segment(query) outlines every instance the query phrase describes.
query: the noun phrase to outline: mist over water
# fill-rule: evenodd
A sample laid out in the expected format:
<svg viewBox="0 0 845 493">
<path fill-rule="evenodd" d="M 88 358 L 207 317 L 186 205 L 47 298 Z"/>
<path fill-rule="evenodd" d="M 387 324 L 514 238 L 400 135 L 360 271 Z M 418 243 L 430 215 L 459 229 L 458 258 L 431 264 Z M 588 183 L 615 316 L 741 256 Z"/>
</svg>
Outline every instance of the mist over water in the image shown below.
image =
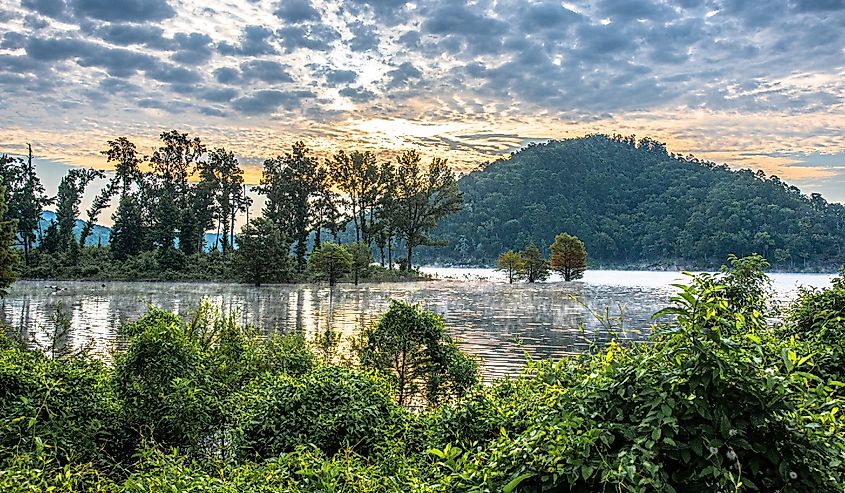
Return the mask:
<svg viewBox="0 0 845 493">
<path fill-rule="evenodd" d="M 548 283 L 507 285 L 501 273 L 488 269 L 422 268 L 437 278 L 428 282 L 405 283 L 341 284 L 331 290 L 325 285 L 306 284 L 253 287 L 239 284 L 148 282 L 21 281 L 12 286 L 8 296 L 0 302 L 2 321 L 15 333 L 44 342 L 53 329 L 50 318 L 60 306 L 71 317 L 73 330 L 62 343 L 78 347 L 91 344 L 93 350 L 107 359 L 111 350 L 125 343 L 116 336 L 119 325 L 143 315 L 149 303 L 187 316 L 205 297 L 227 313 L 236 313 L 241 323 L 252 324 L 265 333 L 276 331 L 302 331 L 310 338 L 332 327 L 347 339 L 375 321 L 393 299 L 411 301 L 444 317 L 447 329 L 463 349 L 481 357 L 485 378 L 517 373 L 527 358 L 554 358 L 587 349 L 590 344 L 606 342 L 612 338 L 642 338 L 649 330 L 652 314 L 665 306 L 676 289 L 670 285 L 685 280 L 679 272 L 619 271 L 587 271 L 583 280 L 566 284 L 553 277 Z M 828 285 L 833 275 L 805 274 L 771 274 L 778 300 L 791 300 L 799 285 L 820 287 Z M 614 320 L 610 330 L 590 312 L 605 315 L 605 309 Z"/>
</svg>

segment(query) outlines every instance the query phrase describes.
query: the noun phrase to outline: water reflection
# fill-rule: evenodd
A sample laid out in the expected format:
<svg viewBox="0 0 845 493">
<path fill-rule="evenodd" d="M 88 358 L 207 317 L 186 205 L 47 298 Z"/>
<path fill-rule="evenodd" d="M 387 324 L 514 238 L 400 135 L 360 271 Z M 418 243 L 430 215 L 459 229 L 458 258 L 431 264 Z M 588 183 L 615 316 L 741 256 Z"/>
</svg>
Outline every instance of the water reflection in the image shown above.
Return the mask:
<svg viewBox="0 0 845 493">
<path fill-rule="evenodd" d="M 43 344 L 48 344 L 53 327 L 51 317 L 60 306 L 70 317 L 74 329 L 65 343 L 76 348 L 93 341 L 94 350 L 106 357 L 114 346 L 120 344 L 116 337 L 116 328 L 123 322 L 136 319 L 151 304 L 186 315 L 206 297 L 227 313 L 235 313 L 242 323 L 253 324 L 265 331 L 301 331 L 311 338 L 331 327 L 347 338 L 356 334 L 385 311 L 391 298 L 414 302 L 443 316 L 449 331 L 463 348 L 482 357 L 484 374 L 489 378 L 515 372 L 524 364 L 526 355 L 535 358 L 556 358 L 568 353 L 584 350 L 589 344 L 609 340 L 613 334 L 589 312 L 602 312 L 609 306 L 611 315 L 623 313 L 624 328 L 633 329 L 650 326 L 652 314 L 665 305 L 674 290 L 670 285 L 681 277 L 676 273 L 646 273 L 596 271 L 581 283 L 510 284 L 478 279 L 489 277 L 490 271 L 478 270 L 458 273 L 458 279 L 449 279 L 451 271 L 438 271 L 439 280 L 420 283 L 387 283 L 337 286 L 333 289 L 316 285 L 291 285 L 256 287 L 233 284 L 193 283 L 55 282 L 22 281 L 15 284 L 0 305 L 3 322 L 26 338 L 34 337 Z M 805 276 L 784 281 L 775 279 L 780 296 L 788 296 L 797 284 L 826 285 L 831 276 Z M 624 337 L 641 337 L 636 332 L 628 331 Z M 47 286 L 56 285 L 60 290 L 55 292 Z"/>
</svg>

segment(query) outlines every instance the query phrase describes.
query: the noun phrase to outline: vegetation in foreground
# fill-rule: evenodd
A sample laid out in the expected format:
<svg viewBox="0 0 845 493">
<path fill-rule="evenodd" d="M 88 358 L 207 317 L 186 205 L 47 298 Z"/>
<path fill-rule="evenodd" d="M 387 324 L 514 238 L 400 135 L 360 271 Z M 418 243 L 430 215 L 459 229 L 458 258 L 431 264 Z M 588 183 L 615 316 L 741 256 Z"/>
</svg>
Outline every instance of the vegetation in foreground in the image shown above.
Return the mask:
<svg viewBox="0 0 845 493">
<path fill-rule="evenodd" d="M 330 351 L 337 339 L 327 334 L 315 348 L 295 334 L 262 339 L 206 308 L 187 321 L 156 309 L 123 330 L 130 344 L 109 366 L 83 353 L 48 357 L 5 338 L 0 343 L 0 490 L 14 492 L 68 491 L 339 492 L 536 492 L 547 491 L 702 492 L 753 491 L 774 492 L 845 492 L 845 428 L 841 414 L 845 382 L 845 272 L 828 289 L 807 291 L 773 324 L 763 259 L 754 257 L 733 260 L 721 274 L 692 277 L 662 313 L 674 321 L 657 326 L 646 343 L 609 344 L 592 352 L 558 361 L 530 361 L 521 376 L 477 385 L 475 362 L 459 353 L 436 317 L 397 302 L 357 343 L 351 361 L 343 362 Z"/>
</svg>

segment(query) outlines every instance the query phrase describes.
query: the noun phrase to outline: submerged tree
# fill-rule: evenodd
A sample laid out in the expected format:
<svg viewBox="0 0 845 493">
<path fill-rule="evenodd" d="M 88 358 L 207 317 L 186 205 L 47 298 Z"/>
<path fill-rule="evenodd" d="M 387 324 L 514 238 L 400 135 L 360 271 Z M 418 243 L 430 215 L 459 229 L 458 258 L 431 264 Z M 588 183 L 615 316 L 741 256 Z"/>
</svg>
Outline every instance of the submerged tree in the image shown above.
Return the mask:
<svg viewBox="0 0 845 493">
<path fill-rule="evenodd" d="M 397 402 L 401 405 L 414 405 L 424 401 L 430 404 L 436 404 L 450 398 L 460 397 L 478 381 L 478 364 L 476 360 L 462 353 L 451 338 L 445 332 L 443 319 L 437 315 L 401 301 L 391 300 L 389 310 L 382 315 L 376 323 L 362 333 L 358 350 L 360 363 L 363 368 L 376 370 L 394 379 Z"/>
<path fill-rule="evenodd" d="M 235 268 L 243 280 L 258 286 L 264 283 L 283 282 L 290 278 L 290 267 L 288 254 L 289 244 L 278 227 L 272 220 L 265 218 L 256 218 L 249 221 L 235 238 L 240 248 L 236 249 L 235 262 Z"/>
<path fill-rule="evenodd" d="M 435 158 L 427 168 L 421 165 L 421 156 L 414 150 L 403 152 L 397 160 L 395 188 L 395 207 L 393 217 L 398 234 L 405 241 L 407 269 L 411 271 L 413 264 L 413 251 L 416 246 L 438 244 L 427 235 L 434 229 L 440 219 L 461 209 L 463 202 L 462 194 L 458 189 L 454 173 L 447 165 L 445 159 Z"/>
<path fill-rule="evenodd" d="M 564 233 L 556 235 L 554 242 L 550 245 L 550 268 L 555 271 L 559 272 L 566 282 L 582 278 L 583 274 L 587 267 L 587 254 L 583 243 L 577 237 Z"/>
<path fill-rule="evenodd" d="M 330 286 L 334 286 L 339 278 L 352 270 L 352 266 L 353 258 L 344 246 L 329 242 L 325 242 L 319 248 L 315 248 L 311 254 L 309 260 L 309 268 L 317 275 L 328 280 Z"/>
<path fill-rule="evenodd" d="M 508 251 L 500 255 L 497 260 L 497 270 L 504 272 L 507 276 L 508 282 L 512 283 L 519 278 L 520 273 L 524 267 L 524 260 L 520 255 L 512 250 L 508 250 Z"/>
<path fill-rule="evenodd" d="M 535 244 L 531 242 L 520 254 L 522 261 L 522 268 L 520 272 L 520 278 L 524 279 L 529 283 L 533 283 L 546 280 L 549 276 L 549 271 L 548 262 L 542 256 L 539 250 Z"/>
<path fill-rule="evenodd" d="M 369 247 L 363 242 L 356 242 L 348 246 L 348 250 L 351 256 L 353 279 L 356 286 L 359 284 L 360 277 L 365 276 L 372 262 L 372 256 Z"/>
</svg>

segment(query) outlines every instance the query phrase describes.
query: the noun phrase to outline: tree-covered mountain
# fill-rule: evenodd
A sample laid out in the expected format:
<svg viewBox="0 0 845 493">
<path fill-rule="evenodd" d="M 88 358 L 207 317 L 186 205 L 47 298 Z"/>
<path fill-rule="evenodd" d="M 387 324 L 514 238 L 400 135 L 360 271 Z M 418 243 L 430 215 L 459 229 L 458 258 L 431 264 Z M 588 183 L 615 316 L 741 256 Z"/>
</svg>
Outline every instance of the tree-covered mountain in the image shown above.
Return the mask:
<svg viewBox="0 0 845 493">
<path fill-rule="evenodd" d="M 843 263 L 845 240 L 845 206 L 826 202 L 818 193 L 808 196 L 774 176 L 748 170 L 734 171 L 723 165 L 668 153 L 665 145 L 648 138 L 592 135 L 584 137 L 531 145 L 509 156 L 483 166 L 458 180 L 466 204 L 462 211 L 443 220 L 435 235 L 449 240 L 448 248 L 425 249 L 423 261 L 476 265 L 493 265 L 498 254 L 510 249 L 522 249 L 532 241 L 545 250 L 560 231 L 576 235 L 585 243 L 592 265 L 655 265 L 695 267 L 718 265 L 730 252 L 741 256 L 758 252 L 779 268 L 833 268 Z"/>
</svg>

